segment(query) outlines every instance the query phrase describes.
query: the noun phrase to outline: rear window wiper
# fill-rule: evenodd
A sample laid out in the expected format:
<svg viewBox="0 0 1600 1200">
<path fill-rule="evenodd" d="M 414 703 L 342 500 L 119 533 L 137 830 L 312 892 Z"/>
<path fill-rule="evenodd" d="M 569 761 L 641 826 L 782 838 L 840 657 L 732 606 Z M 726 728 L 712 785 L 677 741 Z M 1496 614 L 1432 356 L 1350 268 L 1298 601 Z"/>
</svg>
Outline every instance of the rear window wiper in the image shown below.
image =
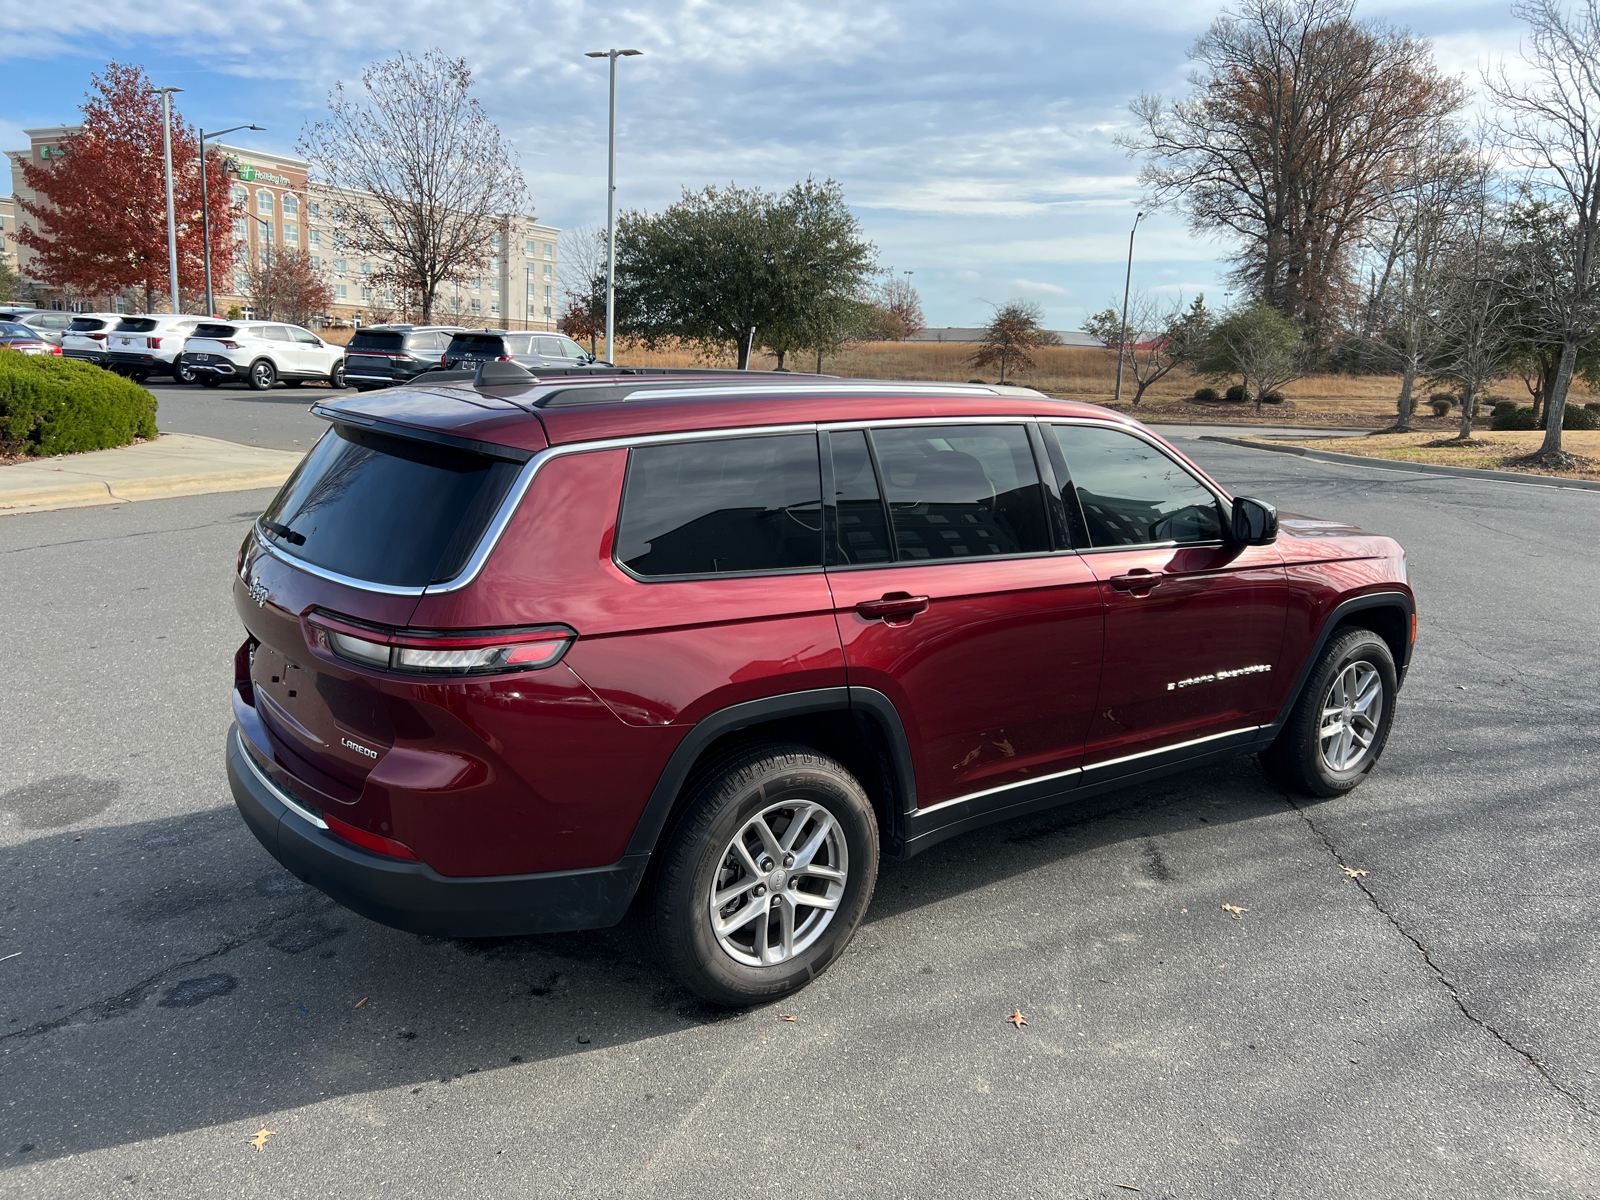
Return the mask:
<svg viewBox="0 0 1600 1200">
<path fill-rule="evenodd" d="M 305 536 L 292 530 L 289 526 L 281 523 L 263 518 L 261 523 L 265 529 L 293 545 L 303 545 L 306 540 Z"/>
</svg>

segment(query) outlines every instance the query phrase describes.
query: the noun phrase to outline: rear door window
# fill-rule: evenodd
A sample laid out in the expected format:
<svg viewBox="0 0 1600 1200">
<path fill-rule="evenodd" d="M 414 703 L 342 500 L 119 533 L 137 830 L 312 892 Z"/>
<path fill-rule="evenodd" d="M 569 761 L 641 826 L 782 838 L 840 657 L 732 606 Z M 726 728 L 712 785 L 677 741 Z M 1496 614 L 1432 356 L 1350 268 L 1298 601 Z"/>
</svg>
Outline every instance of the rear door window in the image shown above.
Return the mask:
<svg viewBox="0 0 1600 1200">
<path fill-rule="evenodd" d="M 887 501 L 896 556 L 901 562 L 1049 552 L 1052 547 L 1042 488 L 1024 425 L 958 426 L 878 429 L 871 436 L 884 495 Z"/>
<path fill-rule="evenodd" d="M 536 341 L 536 352 L 543 357 L 562 358 L 566 356 L 560 339 L 553 337 L 538 337 Z"/>
<path fill-rule="evenodd" d="M 617 559 L 634 574 L 649 577 L 783 571 L 819 567 L 822 562 L 821 484 L 816 435 L 807 433 L 647 445 L 631 450 L 617 539 Z"/>
<path fill-rule="evenodd" d="M 1051 427 L 1068 468 L 1092 544 L 1096 548 L 1170 543 L 1187 544 L 1221 540 L 1223 525 L 1220 505 L 1215 495 L 1189 472 L 1150 443 L 1125 432 L 1090 426 L 1057 425 Z"/>
<path fill-rule="evenodd" d="M 440 445 L 337 424 L 312 449 L 263 515 L 261 527 L 274 547 L 291 556 L 353 579 L 396 586 L 419 587 L 450 580 L 460 573 L 520 471 L 519 464 Z"/>
<path fill-rule="evenodd" d="M 289 342 L 293 340 L 287 327 L 279 325 L 268 325 L 263 328 L 263 336 L 268 340 L 280 342 Z"/>
</svg>

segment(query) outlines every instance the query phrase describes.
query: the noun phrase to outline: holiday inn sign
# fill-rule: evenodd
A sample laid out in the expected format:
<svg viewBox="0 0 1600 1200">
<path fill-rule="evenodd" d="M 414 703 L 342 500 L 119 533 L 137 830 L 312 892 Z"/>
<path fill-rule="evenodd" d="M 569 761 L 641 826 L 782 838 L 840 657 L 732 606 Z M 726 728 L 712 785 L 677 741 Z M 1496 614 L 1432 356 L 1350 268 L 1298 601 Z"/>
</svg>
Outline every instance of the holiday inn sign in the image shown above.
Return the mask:
<svg viewBox="0 0 1600 1200">
<path fill-rule="evenodd" d="M 240 180 L 244 182 L 260 181 L 286 187 L 291 185 L 292 181 L 286 176 L 236 160 L 230 160 L 229 166 Z"/>
</svg>

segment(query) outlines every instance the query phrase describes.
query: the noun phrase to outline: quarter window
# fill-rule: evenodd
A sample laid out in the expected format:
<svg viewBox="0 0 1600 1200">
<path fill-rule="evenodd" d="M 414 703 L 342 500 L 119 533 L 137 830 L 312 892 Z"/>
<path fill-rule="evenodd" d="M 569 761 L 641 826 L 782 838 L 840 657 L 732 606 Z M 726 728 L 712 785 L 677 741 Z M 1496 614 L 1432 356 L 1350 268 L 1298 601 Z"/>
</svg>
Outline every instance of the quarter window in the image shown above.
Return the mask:
<svg viewBox="0 0 1600 1200">
<path fill-rule="evenodd" d="M 871 433 L 883 490 L 887 500 L 896 555 L 900 561 L 969 558 L 1011 554 L 1049 552 L 1052 548 L 1040 481 L 1025 428 L 1020 425 L 885 428 Z"/>
<path fill-rule="evenodd" d="M 882 502 L 865 435 L 861 430 L 830 435 L 838 528 L 837 541 L 840 561 L 849 564 L 883 563 L 893 558 Z"/>
<path fill-rule="evenodd" d="M 822 560 L 820 471 L 816 435 L 802 434 L 727 439 L 636 447 L 631 452 L 617 539 L 617 558 L 634 573 L 649 577 L 774 571 L 818 567 Z"/>
<path fill-rule="evenodd" d="M 1185 544 L 1221 540 L 1223 527 L 1220 506 L 1214 494 L 1171 458 L 1143 440 L 1120 431 L 1092 426 L 1052 426 L 1080 504 L 1092 546 L 1099 547 L 1171 543 Z"/>
</svg>

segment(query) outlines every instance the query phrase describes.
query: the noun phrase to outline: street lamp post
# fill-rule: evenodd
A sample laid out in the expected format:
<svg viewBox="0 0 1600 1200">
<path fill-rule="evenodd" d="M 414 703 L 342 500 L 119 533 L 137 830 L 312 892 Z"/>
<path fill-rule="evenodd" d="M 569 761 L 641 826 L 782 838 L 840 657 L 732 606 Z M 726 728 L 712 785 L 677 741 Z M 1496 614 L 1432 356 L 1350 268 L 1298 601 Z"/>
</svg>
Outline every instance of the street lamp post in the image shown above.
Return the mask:
<svg viewBox="0 0 1600 1200">
<path fill-rule="evenodd" d="M 161 95 L 163 122 L 163 145 L 165 174 L 166 206 L 171 294 L 171 310 L 174 315 L 180 313 L 180 302 L 171 151 L 171 94 L 184 90 L 176 87 L 149 88 L 146 93 Z"/>
<path fill-rule="evenodd" d="M 1139 222 L 1146 213 L 1138 211 L 1133 227 L 1130 231 L 1130 242 L 1125 287 L 1124 302 L 1122 307 L 1121 328 L 1119 340 L 1119 351 L 1114 403 L 1120 401 L 1127 334 L 1127 314 L 1131 284 L 1131 269 L 1135 236 Z"/>
<path fill-rule="evenodd" d="M 244 129 L 261 131 L 265 128 L 251 123 L 207 134 L 203 129 L 199 130 L 199 153 L 202 189 L 202 218 L 204 249 L 205 301 L 206 315 L 215 316 L 215 309 L 209 229 L 208 177 L 205 144 L 208 137 L 214 138 Z"/>
<path fill-rule="evenodd" d="M 609 83 L 610 102 L 609 107 L 607 229 L 606 333 L 607 362 L 614 362 L 614 305 L 615 237 L 616 161 L 617 62 L 619 57 L 641 55 L 638 49 L 613 49 L 586 53 L 585 57 L 609 59 L 610 74 Z"/>
<path fill-rule="evenodd" d="M 524 295 L 525 329 L 531 329 L 531 311 L 529 300 L 532 294 L 532 286 L 531 277 L 532 264 L 528 262 L 525 266 L 525 291 Z"/>
</svg>

